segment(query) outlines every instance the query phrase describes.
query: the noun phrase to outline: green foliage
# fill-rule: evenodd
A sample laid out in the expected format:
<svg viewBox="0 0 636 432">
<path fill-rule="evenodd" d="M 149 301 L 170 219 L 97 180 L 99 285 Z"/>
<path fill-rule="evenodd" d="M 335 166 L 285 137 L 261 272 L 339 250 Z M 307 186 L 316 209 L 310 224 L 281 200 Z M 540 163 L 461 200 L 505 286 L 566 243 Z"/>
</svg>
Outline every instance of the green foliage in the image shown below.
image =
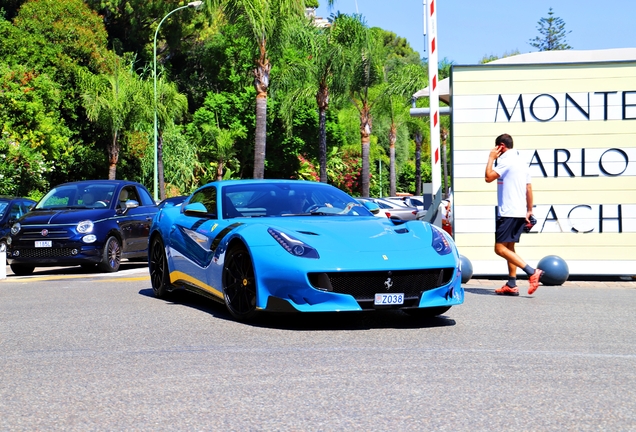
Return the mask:
<svg viewBox="0 0 636 432">
<path fill-rule="evenodd" d="M 329 179 L 329 183 L 337 187 L 354 196 L 359 196 L 361 184 L 360 180 L 362 165 L 362 161 L 359 153 L 352 150 L 334 148 L 331 151 L 328 157 L 328 161 L 327 170 Z"/>
<path fill-rule="evenodd" d="M 492 54 L 490 55 L 484 55 L 480 61 L 479 60 L 479 64 L 485 64 L 499 59 L 513 56 L 521 54 L 519 50 L 514 50 L 509 52 L 504 52 L 504 53 L 501 57 Z"/>
<path fill-rule="evenodd" d="M 565 24 L 564 20 L 558 17 L 554 17 L 554 13 L 551 7 L 549 8 L 548 17 L 544 17 L 539 20 L 537 28 L 541 36 L 537 36 L 529 41 L 529 44 L 541 51 L 568 50 L 573 48 L 566 42 L 566 35 L 572 32 L 565 30 Z"/>
<path fill-rule="evenodd" d="M 0 168 L 4 181 L 12 181 L 14 185 L 4 185 L 3 191 L 13 190 L 20 195 L 26 195 L 35 190 L 48 187 L 51 172 L 56 169 L 68 173 L 74 163 L 76 144 L 72 139 L 72 133 L 61 118 L 60 111 L 62 92 L 59 85 L 54 82 L 46 75 L 38 75 L 21 66 L 12 68 L 0 62 L 0 104 L 3 108 L 0 112 L 1 135 L 0 140 L 0 154 L 4 155 Z"/>
<path fill-rule="evenodd" d="M 85 66 L 96 72 L 100 67 L 105 54 L 107 37 L 101 17 L 89 9 L 83 0 L 30 0 L 23 4 L 13 23 L 18 36 L 23 39 L 18 45 L 13 41 L 7 45 L 7 51 L 11 51 L 11 60 L 49 72 L 53 70 L 63 75 L 78 66 Z"/>
<path fill-rule="evenodd" d="M 0 57 L 8 67 L 23 77 L 24 91 L 17 99 L 13 110 L 5 111 L 4 131 L 12 135 L 11 141 L 23 143 L 27 140 L 38 143 L 32 150 L 41 154 L 37 157 L 47 166 L 44 173 L 34 170 L 35 187 L 46 190 L 49 186 L 88 175 L 93 176 L 103 164 L 91 163 L 98 160 L 91 155 L 94 150 L 94 137 L 99 135 L 85 119 L 77 85 L 77 73 L 81 68 L 96 71 L 102 67 L 106 50 L 106 34 L 101 18 L 87 7 L 82 0 L 38 1 L 25 1 L 12 23 L 0 18 Z M 18 125 L 29 134 L 14 135 L 8 128 L 16 129 Z M 39 110 L 37 100 L 42 102 Z M 5 80 L 8 86 L 11 80 Z"/>
<path fill-rule="evenodd" d="M 147 106 L 153 104 L 141 78 L 133 69 L 134 63 L 132 59 L 121 59 L 113 56 L 112 72 L 96 75 L 85 72 L 80 72 L 80 87 L 82 91 L 82 98 L 88 119 L 110 134 L 110 138 L 106 143 L 109 167 L 108 179 L 115 179 L 121 145 L 120 138 L 128 131 L 140 128 L 140 120 L 147 117 Z M 128 62 L 127 66 L 121 63 Z"/>
<path fill-rule="evenodd" d="M 253 176 L 257 94 L 272 85 L 267 99 L 265 172 L 268 177 L 318 179 L 322 157 L 326 154 L 326 181 L 356 195 L 360 194 L 362 166 L 366 163 L 370 178 L 366 179 L 370 195 L 387 195 L 389 182 L 389 131 L 397 124 L 396 163 L 399 190 L 412 187 L 414 169 L 412 136 L 416 131 L 428 136 L 426 123 L 408 116 L 408 98 L 427 83 L 426 68 L 406 40 L 379 28 L 369 29 L 361 16 L 339 14 L 331 17 L 332 26 L 318 29 L 302 16 L 303 7 L 317 7 L 318 1 L 284 0 L 209 0 L 205 10 L 182 9 L 162 24 L 157 40 L 157 100 L 158 134 L 168 195 L 183 194 L 210 180 Z M 9 20 L 0 16 L 0 185 L 4 192 L 39 197 L 50 187 L 65 181 L 115 176 L 130 179 L 151 185 L 154 175 L 153 120 L 155 111 L 152 74 L 154 33 L 160 20 L 185 2 L 145 2 L 141 0 L 14 0 L 3 3 Z M 361 161 L 361 124 L 363 110 L 368 114 L 368 161 Z M 440 80 L 450 74 L 451 62 L 440 62 Z M 423 150 L 423 169 L 428 167 L 426 137 Z"/>
<path fill-rule="evenodd" d="M 172 126 L 164 132 L 164 139 L 163 156 L 165 169 L 166 191 L 174 190 L 171 195 L 188 194 L 192 192 L 197 187 L 206 183 L 205 178 L 199 175 L 204 172 L 203 168 L 198 160 L 196 144 L 188 139 L 182 126 Z"/>
<path fill-rule="evenodd" d="M 254 59 L 252 43 L 250 39 L 238 25 L 226 24 L 221 27 L 219 32 L 211 35 L 205 39 L 189 45 L 189 49 L 183 51 L 169 66 L 165 73 L 171 73 L 178 84 L 181 91 L 188 96 L 190 111 L 194 112 L 202 106 L 208 92 L 221 93 L 225 92 L 238 94 L 244 92 L 246 88 L 253 87 L 253 77 Z M 248 107 L 254 107 L 254 102 L 250 101 Z"/>
<path fill-rule="evenodd" d="M 225 169 L 230 170 L 243 179 L 253 163 L 252 143 L 254 135 L 249 133 L 254 127 L 255 118 L 254 113 L 254 87 L 245 87 L 241 93 L 226 92 L 214 93 L 208 93 L 202 106 L 193 114 L 192 122 L 187 125 L 188 138 L 197 146 L 198 159 L 204 172 L 201 176 L 206 182 L 216 178 L 217 163 L 220 155 L 216 146 L 215 131 L 222 130 L 234 131 L 232 135 L 232 148 L 227 150 L 231 153 L 231 157 L 225 159 Z M 214 172 L 209 171 L 214 167 Z"/>
</svg>

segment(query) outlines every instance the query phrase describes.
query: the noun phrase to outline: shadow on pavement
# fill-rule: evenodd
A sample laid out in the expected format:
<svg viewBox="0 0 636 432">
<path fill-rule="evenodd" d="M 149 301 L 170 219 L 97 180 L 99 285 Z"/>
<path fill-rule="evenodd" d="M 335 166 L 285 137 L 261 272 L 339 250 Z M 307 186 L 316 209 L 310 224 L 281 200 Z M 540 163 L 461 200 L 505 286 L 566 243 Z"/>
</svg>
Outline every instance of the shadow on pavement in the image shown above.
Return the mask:
<svg viewBox="0 0 636 432">
<path fill-rule="evenodd" d="M 244 324 L 256 327 L 300 331 L 367 330 L 381 328 L 408 329 L 420 329 L 452 326 L 456 325 L 456 321 L 446 316 L 452 313 L 452 308 L 444 315 L 431 318 L 414 318 L 398 310 L 390 310 L 351 312 L 290 313 L 286 314 L 266 312 L 261 313 L 252 321 Z M 224 305 L 216 301 L 187 291 L 177 290 L 172 293 L 169 299 L 161 300 L 173 305 L 179 305 L 193 308 L 208 313 L 216 318 L 231 321 L 235 321 Z M 154 297 L 152 289 L 142 289 L 138 294 L 150 297 Z"/>
<path fill-rule="evenodd" d="M 121 263 L 119 271 L 114 273 L 107 273 L 99 271 L 96 266 L 93 268 L 87 269 L 80 266 L 60 267 L 36 267 L 34 271 L 30 276 L 66 275 L 92 275 L 96 274 L 111 275 L 115 275 L 120 272 L 127 270 L 141 269 L 149 267 L 148 266 L 147 262 L 131 262 L 125 261 Z M 7 266 L 7 278 L 18 277 L 12 273 L 9 266 Z"/>
<path fill-rule="evenodd" d="M 477 288 L 464 287 L 464 291 L 469 293 L 481 295 L 496 295 L 493 289 Z"/>
</svg>

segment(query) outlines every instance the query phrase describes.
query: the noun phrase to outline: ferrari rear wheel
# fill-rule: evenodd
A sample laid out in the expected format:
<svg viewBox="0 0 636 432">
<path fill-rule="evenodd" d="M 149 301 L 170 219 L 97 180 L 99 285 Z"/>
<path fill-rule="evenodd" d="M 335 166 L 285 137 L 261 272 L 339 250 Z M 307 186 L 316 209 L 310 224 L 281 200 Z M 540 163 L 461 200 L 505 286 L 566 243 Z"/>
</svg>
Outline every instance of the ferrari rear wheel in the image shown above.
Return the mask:
<svg viewBox="0 0 636 432">
<path fill-rule="evenodd" d="M 228 253 L 223 271 L 223 275 L 224 297 L 226 305 L 231 315 L 238 320 L 244 321 L 253 318 L 256 313 L 256 285 L 254 269 L 250 255 L 246 248 L 243 245 L 232 248 Z"/>
<path fill-rule="evenodd" d="M 413 309 L 404 309 L 403 311 L 409 315 L 414 317 L 421 318 L 432 318 L 443 314 L 448 311 L 452 307 L 448 306 L 443 306 L 441 307 L 436 307 Z"/>
<path fill-rule="evenodd" d="M 121 254 L 122 252 L 119 240 L 116 237 L 112 236 L 108 238 L 104 247 L 102 261 L 99 265 L 99 269 L 104 272 L 117 272 L 119 269 L 121 261 Z"/>
<path fill-rule="evenodd" d="M 151 283 L 155 297 L 160 298 L 165 298 L 170 292 L 170 279 L 165 248 L 162 240 L 160 237 L 156 237 L 152 242 L 150 251 L 149 268 Z"/>
</svg>

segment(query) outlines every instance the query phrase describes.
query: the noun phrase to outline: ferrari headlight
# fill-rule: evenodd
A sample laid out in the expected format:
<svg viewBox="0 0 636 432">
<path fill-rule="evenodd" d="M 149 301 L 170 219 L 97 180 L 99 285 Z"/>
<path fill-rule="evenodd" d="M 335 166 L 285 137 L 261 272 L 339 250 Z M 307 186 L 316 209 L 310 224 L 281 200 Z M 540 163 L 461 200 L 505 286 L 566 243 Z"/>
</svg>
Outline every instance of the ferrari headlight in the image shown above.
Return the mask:
<svg viewBox="0 0 636 432">
<path fill-rule="evenodd" d="M 268 232 L 286 251 L 295 256 L 309 258 L 319 258 L 319 255 L 316 249 L 297 239 L 290 235 L 273 228 L 268 228 Z"/>
<path fill-rule="evenodd" d="M 20 232 L 21 228 L 21 227 L 20 223 L 16 222 L 11 228 L 11 233 L 12 235 L 16 235 Z"/>
<path fill-rule="evenodd" d="M 449 241 L 441 230 L 435 226 L 431 224 L 432 232 L 432 246 L 435 251 L 440 255 L 445 255 L 451 253 L 452 249 Z"/>
<path fill-rule="evenodd" d="M 84 220 L 84 221 L 79 222 L 77 226 L 77 230 L 78 232 L 83 234 L 92 232 L 94 225 L 92 221 L 88 220 Z"/>
</svg>

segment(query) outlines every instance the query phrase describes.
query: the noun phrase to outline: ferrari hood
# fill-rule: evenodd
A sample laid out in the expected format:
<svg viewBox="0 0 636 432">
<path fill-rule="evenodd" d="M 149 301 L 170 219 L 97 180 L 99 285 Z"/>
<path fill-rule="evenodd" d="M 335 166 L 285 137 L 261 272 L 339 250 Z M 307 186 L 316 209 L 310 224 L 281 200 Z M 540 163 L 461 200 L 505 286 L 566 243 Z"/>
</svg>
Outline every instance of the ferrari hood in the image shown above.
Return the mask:
<svg viewBox="0 0 636 432">
<path fill-rule="evenodd" d="M 291 235 L 322 251 L 330 250 L 347 251 L 352 253 L 372 250 L 385 251 L 392 251 L 421 250 L 423 242 L 429 246 L 432 241 L 431 226 L 427 223 L 420 221 L 411 221 L 395 225 L 391 220 L 373 217 L 327 217 L 292 218 L 286 219 L 284 224 L 272 227 Z"/>
<path fill-rule="evenodd" d="M 22 226 L 33 225 L 46 225 L 51 224 L 55 225 L 68 224 L 73 224 L 85 220 L 90 220 L 94 221 L 110 217 L 114 214 L 113 210 L 105 209 L 64 209 L 58 210 L 32 211 L 23 216 L 19 221 Z"/>
</svg>

